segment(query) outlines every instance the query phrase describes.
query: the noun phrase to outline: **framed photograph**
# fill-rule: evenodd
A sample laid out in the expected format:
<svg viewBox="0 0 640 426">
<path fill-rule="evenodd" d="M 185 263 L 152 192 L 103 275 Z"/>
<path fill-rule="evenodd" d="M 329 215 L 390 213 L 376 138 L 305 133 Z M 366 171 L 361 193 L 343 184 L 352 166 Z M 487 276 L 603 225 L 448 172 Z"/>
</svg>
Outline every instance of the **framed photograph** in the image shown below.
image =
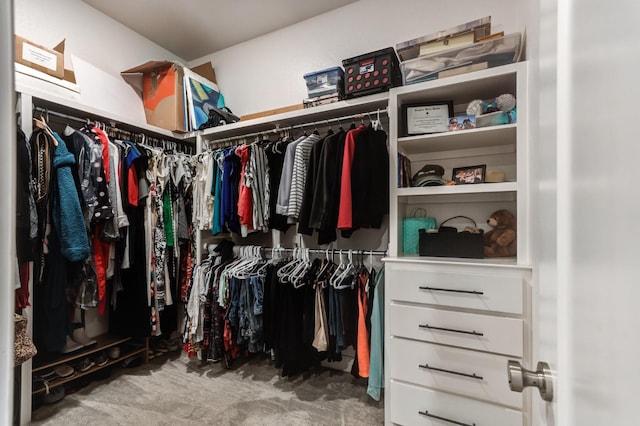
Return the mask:
<svg viewBox="0 0 640 426">
<path fill-rule="evenodd" d="M 466 167 L 454 168 L 452 174 L 452 179 L 456 185 L 463 184 L 472 184 L 483 183 L 485 180 L 486 169 L 486 165 L 477 165 L 475 166 L 470 166 Z"/>
<path fill-rule="evenodd" d="M 460 116 L 450 117 L 448 123 L 448 131 L 455 131 L 472 129 L 476 127 L 476 120 L 475 115 L 464 115 Z"/>
<path fill-rule="evenodd" d="M 408 136 L 444 132 L 448 130 L 449 117 L 453 117 L 453 101 L 443 101 L 439 102 L 428 102 L 417 104 L 402 105 L 402 109 L 404 136 Z"/>
</svg>

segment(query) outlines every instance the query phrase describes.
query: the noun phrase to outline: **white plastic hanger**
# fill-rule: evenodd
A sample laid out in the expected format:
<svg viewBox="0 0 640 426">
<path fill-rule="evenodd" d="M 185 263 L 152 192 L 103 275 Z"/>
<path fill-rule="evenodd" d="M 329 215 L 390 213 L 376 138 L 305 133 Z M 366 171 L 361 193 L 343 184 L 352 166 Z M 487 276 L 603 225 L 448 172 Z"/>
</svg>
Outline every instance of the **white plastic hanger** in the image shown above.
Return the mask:
<svg viewBox="0 0 640 426">
<path fill-rule="evenodd" d="M 342 250 L 339 250 L 339 263 L 336 269 L 329 280 L 329 284 L 333 287 L 335 288 L 338 282 L 338 278 L 341 273 L 345 270 L 346 266 L 344 263 L 342 255 Z"/>
<path fill-rule="evenodd" d="M 347 276 L 352 272 L 355 267 L 353 261 L 352 254 L 354 253 L 350 249 L 348 253 L 348 258 L 349 262 L 345 268 L 336 280 L 334 286 L 336 290 L 345 289 L 351 287 L 351 282 L 346 285 L 340 285 L 340 283 L 344 281 Z"/>
</svg>

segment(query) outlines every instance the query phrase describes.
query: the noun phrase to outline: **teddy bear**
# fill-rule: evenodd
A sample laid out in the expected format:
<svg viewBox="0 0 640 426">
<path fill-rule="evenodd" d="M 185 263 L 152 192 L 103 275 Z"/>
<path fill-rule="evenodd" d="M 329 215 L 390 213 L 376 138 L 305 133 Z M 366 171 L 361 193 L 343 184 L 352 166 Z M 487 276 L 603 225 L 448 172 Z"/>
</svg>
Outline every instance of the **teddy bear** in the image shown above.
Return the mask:
<svg viewBox="0 0 640 426">
<path fill-rule="evenodd" d="M 515 217 L 509 210 L 497 210 L 491 214 L 487 223 L 493 228 L 484 234 L 484 255 L 487 257 L 510 257 L 515 256 L 517 251 L 516 228 L 516 222 Z"/>
</svg>

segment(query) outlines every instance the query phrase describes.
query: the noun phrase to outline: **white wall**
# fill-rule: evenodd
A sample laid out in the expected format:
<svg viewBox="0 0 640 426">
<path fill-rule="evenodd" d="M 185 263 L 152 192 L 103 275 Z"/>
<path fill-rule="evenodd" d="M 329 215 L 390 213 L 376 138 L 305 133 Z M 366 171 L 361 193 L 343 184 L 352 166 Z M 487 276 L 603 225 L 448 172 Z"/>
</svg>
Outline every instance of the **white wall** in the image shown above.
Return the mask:
<svg viewBox="0 0 640 426">
<path fill-rule="evenodd" d="M 15 33 L 30 40 L 35 43 L 50 47 L 57 45 L 62 40 L 66 38 L 65 63 L 72 61 L 78 84 L 81 92 L 79 102 L 118 116 L 131 116 L 134 122 L 145 122 L 143 105 L 133 90 L 120 76 L 119 72 L 151 60 L 174 60 L 186 62 L 180 58 L 79 0 L 17 0 L 14 7 Z"/>
<path fill-rule="evenodd" d="M 191 66 L 211 59 L 215 68 L 217 81 L 230 109 L 239 115 L 257 112 L 300 103 L 306 96 L 306 89 L 303 77 L 305 73 L 342 64 L 342 60 L 383 48 L 392 47 L 401 42 L 486 16 L 492 16 L 492 30 L 509 33 L 523 30 L 522 0 L 459 0 L 455 2 L 415 0 L 362 0 L 344 7 L 191 62 Z"/>
</svg>

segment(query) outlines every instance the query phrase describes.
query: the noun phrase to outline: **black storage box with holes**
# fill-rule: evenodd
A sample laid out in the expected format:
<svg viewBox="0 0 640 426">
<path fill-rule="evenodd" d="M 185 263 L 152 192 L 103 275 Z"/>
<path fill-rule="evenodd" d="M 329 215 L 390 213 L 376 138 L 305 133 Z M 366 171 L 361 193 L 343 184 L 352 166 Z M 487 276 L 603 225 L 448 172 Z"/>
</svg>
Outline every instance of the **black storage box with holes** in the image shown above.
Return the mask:
<svg viewBox="0 0 640 426">
<path fill-rule="evenodd" d="M 449 257 L 468 258 L 482 259 L 484 256 L 484 250 L 483 231 L 476 233 L 465 231 L 459 232 L 456 228 L 442 226 L 447 222 L 455 218 L 462 218 L 469 219 L 477 230 L 477 225 L 472 219 L 465 216 L 455 216 L 444 221 L 438 229 L 438 232 L 428 232 L 424 229 L 419 229 L 419 256 Z"/>
<path fill-rule="evenodd" d="M 402 85 L 402 76 L 397 55 L 393 47 L 387 48 L 348 59 L 342 61 L 345 74 L 344 79 L 344 95 L 348 98 L 366 95 L 386 91 L 393 87 Z"/>
</svg>

